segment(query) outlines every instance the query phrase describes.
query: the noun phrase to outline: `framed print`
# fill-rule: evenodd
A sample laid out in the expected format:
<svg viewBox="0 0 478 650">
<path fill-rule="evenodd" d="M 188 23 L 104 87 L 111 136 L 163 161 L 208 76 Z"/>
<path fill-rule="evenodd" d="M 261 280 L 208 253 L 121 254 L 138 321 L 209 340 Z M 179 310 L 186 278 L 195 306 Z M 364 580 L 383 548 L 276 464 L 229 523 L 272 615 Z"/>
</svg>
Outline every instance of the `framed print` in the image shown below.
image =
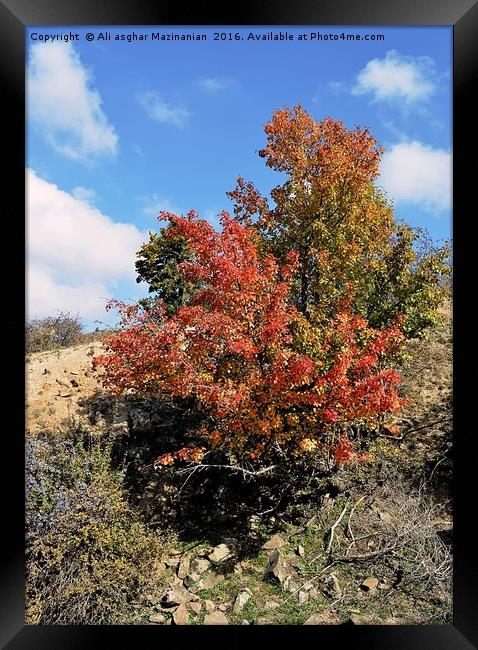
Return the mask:
<svg viewBox="0 0 478 650">
<path fill-rule="evenodd" d="M 1 0 L 1 74 L 11 143 L 4 151 L 13 235 L 8 237 L 8 312 L 20 315 L 8 338 L 23 338 L 25 373 L 14 363 L 14 399 L 5 401 L 15 427 L 5 436 L 9 517 L 5 517 L 2 583 L 2 648 L 82 648 L 91 642 L 196 641 L 270 642 L 270 633 L 303 635 L 319 643 L 346 642 L 374 648 L 472 648 L 478 645 L 478 606 L 473 533 L 473 420 L 469 408 L 473 317 L 467 287 L 473 255 L 465 253 L 467 215 L 472 213 L 474 118 L 478 9 L 473 0 L 445 3 L 266 3 L 253 7 L 180 10 L 170 3 L 60 3 Z"/>
</svg>

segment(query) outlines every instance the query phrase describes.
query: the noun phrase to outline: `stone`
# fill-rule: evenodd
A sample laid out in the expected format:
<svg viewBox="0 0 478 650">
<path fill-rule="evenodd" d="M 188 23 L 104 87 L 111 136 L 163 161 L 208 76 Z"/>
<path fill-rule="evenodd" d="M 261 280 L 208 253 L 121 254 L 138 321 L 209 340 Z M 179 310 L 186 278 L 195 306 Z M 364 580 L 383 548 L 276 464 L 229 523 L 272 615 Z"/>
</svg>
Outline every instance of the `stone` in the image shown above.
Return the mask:
<svg viewBox="0 0 478 650">
<path fill-rule="evenodd" d="M 281 557 L 278 549 L 274 549 L 269 556 L 269 565 L 265 572 L 264 577 L 268 576 L 272 577 L 282 585 L 287 578 L 290 577 L 290 572 L 288 568 L 287 564 L 283 558 Z"/>
<path fill-rule="evenodd" d="M 275 601 L 267 601 L 265 604 L 265 609 L 274 609 L 280 606 L 280 604 Z"/>
<path fill-rule="evenodd" d="M 234 602 L 233 608 L 233 612 L 236 614 L 240 613 L 244 607 L 251 597 L 250 591 L 242 590 L 244 591 L 239 592 Z"/>
<path fill-rule="evenodd" d="M 324 616 L 324 614 L 318 613 L 314 613 L 306 619 L 306 621 L 302 624 L 307 625 L 322 625 L 326 624 L 330 622 Z"/>
<path fill-rule="evenodd" d="M 305 550 L 303 546 L 302 545 L 298 545 L 296 551 L 297 555 L 301 558 L 304 558 L 305 556 Z"/>
<path fill-rule="evenodd" d="M 373 577 L 368 577 L 360 585 L 363 590 L 368 592 L 373 590 L 377 588 L 379 581 L 377 578 Z"/>
<path fill-rule="evenodd" d="M 299 582 L 297 580 L 294 576 L 290 575 L 289 575 L 284 581 L 282 585 L 284 591 L 287 591 L 291 593 L 295 593 L 299 590 L 300 586 Z"/>
<path fill-rule="evenodd" d="M 209 613 L 205 616 L 204 623 L 206 625 L 228 625 L 229 621 L 223 612 L 216 610 L 216 611 Z"/>
<path fill-rule="evenodd" d="M 317 588 L 315 587 L 311 587 L 308 591 L 310 600 L 311 599 L 318 599 L 319 597 L 319 592 Z"/>
<path fill-rule="evenodd" d="M 202 558 L 196 558 L 191 561 L 190 566 L 190 570 L 195 574 L 201 574 L 205 572 L 210 566 L 210 562 L 206 559 Z"/>
<path fill-rule="evenodd" d="M 381 520 L 382 521 L 386 523 L 390 523 L 392 520 L 393 519 L 391 514 L 388 512 L 379 512 L 379 517 Z"/>
<path fill-rule="evenodd" d="M 191 601 L 186 604 L 187 608 L 193 612 L 197 615 L 199 615 L 201 611 L 202 607 L 202 606 L 201 602 L 196 601 L 196 602 Z"/>
<path fill-rule="evenodd" d="M 228 611 L 226 610 L 228 609 L 227 605 L 226 605 L 222 603 L 217 606 L 218 607 L 216 608 L 222 612 Z"/>
<path fill-rule="evenodd" d="M 180 579 L 184 579 L 188 574 L 190 570 L 190 556 L 186 555 L 184 555 L 181 559 L 178 567 L 177 574 Z"/>
<path fill-rule="evenodd" d="M 162 605 L 179 605 L 190 601 L 199 600 L 198 596 L 192 593 L 183 587 L 177 586 L 166 591 L 162 597 L 160 601 Z"/>
<path fill-rule="evenodd" d="M 163 562 L 169 567 L 176 567 L 179 563 L 179 558 L 177 557 L 169 557 Z"/>
<path fill-rule="evenodd" d="M 250 624 L 249 621 L 248 621 L 244 619 L 241 623 L 241 625 L 248 625 Z"/>
<path fill-rule="evenodd" d="M 222 574 L 217 574 L 213 572 L 203 579 L 197 584 L 197 588 L 201 590 L 204 589 L 211 589 L 224 580 L 225 576 Z"/>
<path fill-rule="evenodd" d="M 299 590 L 298 595 L 298 603 L 300 604 L 304 604 L 308 602 L 309 597 L 309 593 L 303 590 Z"/>
<path fill-rule="evenodd" d="M 190 588 L 194 586 L 200 581 L 201 577 L 201 576 L 197 574 L 191 573 L 192 574 L 188 574 L 184 579 L 183 582 L 186 587 Z"/>
<path fill-rule="evenodd" d="M 187 606 L 183 603 L 184 604 L 180 604 L 173 614 L 173 620 L 176 625 L 189 625 L 189 614 Z"/>
<path fill-rule="evenodd" d="M 213 547 L 206 547 L 197 552 L 197 556 L 201 558 L 207 558 L 208 555 L 213 552 Z"/>
<path fill-rule="evenodd" d="M 149 622 L 156 624 L 164 624 L 166 620 L 166 617 L 159 613 L 153 613 L 149 618 Z"/>
<path fill-rule="evenodd" d="M 340 598 L 342 594 L 342 591 L 337 577 L 334 573 L 327 577 L 326 583 L 325 594 L 335 599 Z"/>
<path fill-rule="evenodd" d="M 208 556 L 209 560 L 213 562 L 219 562 L 229 556 L 232 552 L 230 548 L 225 544 L 220 544 L 214 548 L 212 552 Z"/>
<path fill-rule="evenodd" d="M 274 534 L 262 547 L 263 549 L 268 550 L 274 550 L 283 547 L 286 543 L 279 534 Z"/>
<path fill-rule="evenodd" d="M 205 608 L 208 613 L 209 613 L 214 611 L 216 607 L 214 602 L 210 600 L 205 600 L 204 603 Z"/>
</svg>

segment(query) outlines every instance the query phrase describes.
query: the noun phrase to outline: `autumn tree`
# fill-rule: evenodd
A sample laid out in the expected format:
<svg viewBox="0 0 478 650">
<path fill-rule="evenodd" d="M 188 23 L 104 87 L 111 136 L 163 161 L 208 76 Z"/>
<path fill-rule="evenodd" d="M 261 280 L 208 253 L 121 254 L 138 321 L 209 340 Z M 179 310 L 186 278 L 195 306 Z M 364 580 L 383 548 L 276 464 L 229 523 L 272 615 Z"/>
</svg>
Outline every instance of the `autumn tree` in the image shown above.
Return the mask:
<svg viewBox="0 0 478 650">
<path fill-rule="evenodd" d="M 427 327 L 434 322 L 437 308 L 442 302 L 447 292 L 446 279 L 450 273 L 448 247 L 436 248 L 429 244 L 421 232 L 395 220 L 391 206 L 385 195 L 376 185 L 383 150 L 367 129 L 347 129 L 342 122 L 329 118 L 317 122 L 300 106 L 276 111 L 265 129 L 267 144 L 259 153 L 269 168 L 287 175 L 285 182 L 271 190 L 272 203 L 258 192 L 252 183 L 239 178 L 235 189 L 228 193 L 234 202 L 234 211 L 237 221 L 255 230 L 261 240 L 263 249 L 283 259 L 291 249 L 299 253 L 299 270 L 293 291 L 294 303 L 309 321 L 321 327 L 337 314 L 337 307 L 346 295 L 355 312 L 366 318 L 371 326 L 379 329 L 390 325 L 399 314 L 405 315 L 401 328 L 408 338 L 421 336 Z"/>
<path fill-rule="evenodd" d="M 202 424 L 191 432 L 196 442 L 176 453 L 167 453 L 157 460 L 157 467 L 179 460 L 199 462 L 209 453 L 221 453 L 231 464 L 262 463 L 276 454 L 285 462 L 302 455 L 318 455 L 330 462 L 351 460 L 356 454 L 347 438 L 351 425 L 365 424 L 369 432 L 383 417 L 397 411 L 402 405 L 397 393 L 399 375 L 387 365 L 387 360 L 403 341 L 398 322 L 379 331 L 369 328 L 365 319 L 354 315 L 345 299 L 323 333 L 319 348 L 310 356 L 294 350 L 294 332 L 306 324 L 306 319 L 291 302 L 291 290 L 300 267 L 299 255 L 291 250 L 280 264 L 272 254 L 258 251 L 252 231 L 224 212 L 221 217 L 222 233 L 192 212 L 186 218 L 164 213 L 160 217 L 169 221 L 165 236 L 183 239 L 193 254 L 178 267 L 186 283 L 200 280 L 201 286 L 186 304 L 169 313 L 163 300 L 158 299 L 149 311 L 116 303 L 123 316 L 123 330 L 106 341 L 107 354 L 95 359 L 95 365 L 103 367 L 104 385 L 117 394 L 127 390 L 141 396 L 158 395 L 194 403 Z"/>
</svg>

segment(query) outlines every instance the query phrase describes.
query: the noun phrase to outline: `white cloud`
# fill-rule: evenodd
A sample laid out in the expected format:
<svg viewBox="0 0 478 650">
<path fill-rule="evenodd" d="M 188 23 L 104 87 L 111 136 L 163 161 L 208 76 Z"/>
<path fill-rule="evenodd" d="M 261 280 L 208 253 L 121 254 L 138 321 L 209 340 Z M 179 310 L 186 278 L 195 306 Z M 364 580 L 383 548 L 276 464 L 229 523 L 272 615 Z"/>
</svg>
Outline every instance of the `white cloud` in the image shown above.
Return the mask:
<svg viewBox="0 0 478 650">
<path fill-rule="evenodd" d="M 435 149 L 417 141 L 398 143 L 384 153 L 381 166 L 381 173 L 378 183 L 388 192 L 392 199 L 406 203 L 415 204 L 430 212 L 441 212 L 451 209 L 452 183 L 452 168 L 450 152 L 440 149 Z"/>
<path fill-rule="evenodd" d="M 168 123 L 178 127 L 184 127 L 191 117 L 192 113 L 183 107 L 167 103 L 157 91 L 147 91 L 138 94 L 137 96 L 140 103 L 150 118 L 161 123 Z"/>
<path fill-rule="evenodd" d="M 115 285 L 118 281 L 135 281 L 134 263 L 136 252 L 148 236 L 131 224 L 114 222 L 94 207 L 41 178 L 32 170 L 27 170 L 27 256 L 29 276 L 28 287 L 28 312 L 30 317 L 52 314 L 58 309 L 66 309 L 84 316 L 104 317 L 105 299 L 113 294 Z"/>
<path fill-rule="evenodd" d="M 96 191 L 92 188 L 87 188 L 82 186 L 78 186 L 72 189 L 72 196 L 80 201 L 88 203 L 93 203 L 97 196 Z"/>
<path fill-rule="evenodd" d="M 197 84 L 205 93 L 210 94 L 215 94 L 220 91 L 226 89 L 230 87 L 232 83 L 230 79 L 220 78 L 200 78 L 197 82 Z"/>
<path fill-rule="evenodd" d="M 39 44 L 32 47 L 28 70 L 27 100 L 28 116 L 36 126 L 40 128 L 48 142 L 61 154 L 76 161 L 89 162 L 100 156 L 112 156 L 117 152 L 118 136 L 103 111 L 100 93 L 92 86 L 92 73 L 82 65 L 78 54 L 70 43 L 53 43 L 51 44 Z"/>
<path fill-rule="evenodd" d="M 412 104 L 429 99 L 435 90 L 434 75 L 434 61 L 429 57 L 415 57 L 402 55 L 395 50 L 390 50 L 383 59 L 371 59 L 357 75 L 356 83 L 352 90 L 353 95 L 373 94 L 373 101 L 381 101 L 402 100 L 408 104 Z"/>
</svg>

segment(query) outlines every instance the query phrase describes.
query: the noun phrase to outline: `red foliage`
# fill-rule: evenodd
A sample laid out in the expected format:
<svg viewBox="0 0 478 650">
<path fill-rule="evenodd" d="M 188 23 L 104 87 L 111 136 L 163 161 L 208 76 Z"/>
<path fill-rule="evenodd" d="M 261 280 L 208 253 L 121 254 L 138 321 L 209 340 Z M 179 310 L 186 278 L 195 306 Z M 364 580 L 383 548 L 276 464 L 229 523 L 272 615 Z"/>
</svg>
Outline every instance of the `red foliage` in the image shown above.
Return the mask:
<svg viewBox="0 0 478 650">
<path fill-rule="evenodd" d="M 160 215 L 172 223 L 171 234 L 185 237 L 194 253 L 193 261 L 181 263 L 185 277 L 200 279 L 203 285 L 189 305 L 180 308 L 170 317 L 159 301 L 154 312 L 144 313 L 137 308 L 114 302 L 109 306 L 121 309 L 124 329 L 107 341 L 107 354 L 95 359 L 95 364 L 104 368 L 103 378 L 105 386 L 117 393 L 132 390 L 141 395 L 161 394 L 169 397 L 193 399 L 203 415 L 203 425 L 194 433 L 205 440 L 207 448 L 231 453 L 237 458 L 263 458 L 271 448 L 278 445 L 285 453 L 310 453 L 328 444 L 329 435 L 358 420 L 369 420 L 396 411 L 402 403 L 397 395 L 398 374 L 381 366 L 385 354 L 401 343 L 402 336 L 397 326 L 378 332 L 368 329 L 365 321 L 350 314 L 346 307 L 324 334 L 323 359 L 314 359 L 293 350 L 292 326 L 301 327 L 300 315 L 289 302 L 289 281 L 297 263 L 297 255 L 290 254 L 286 265 L 281 267 L 271 255 L 260 257 L 248 230 L 224 212 L 221 218 L 223 231 L 219 232 L 191 211 L 186 218 L 167 213 Z M 162 456 L 156 464 L 168 464 L 177 459 L 199 462 L 207 449 L 195 447 Z M 347 447 L 344 440 L 333 452 L 338 463 L 346 459 Z"/>
</svg>

